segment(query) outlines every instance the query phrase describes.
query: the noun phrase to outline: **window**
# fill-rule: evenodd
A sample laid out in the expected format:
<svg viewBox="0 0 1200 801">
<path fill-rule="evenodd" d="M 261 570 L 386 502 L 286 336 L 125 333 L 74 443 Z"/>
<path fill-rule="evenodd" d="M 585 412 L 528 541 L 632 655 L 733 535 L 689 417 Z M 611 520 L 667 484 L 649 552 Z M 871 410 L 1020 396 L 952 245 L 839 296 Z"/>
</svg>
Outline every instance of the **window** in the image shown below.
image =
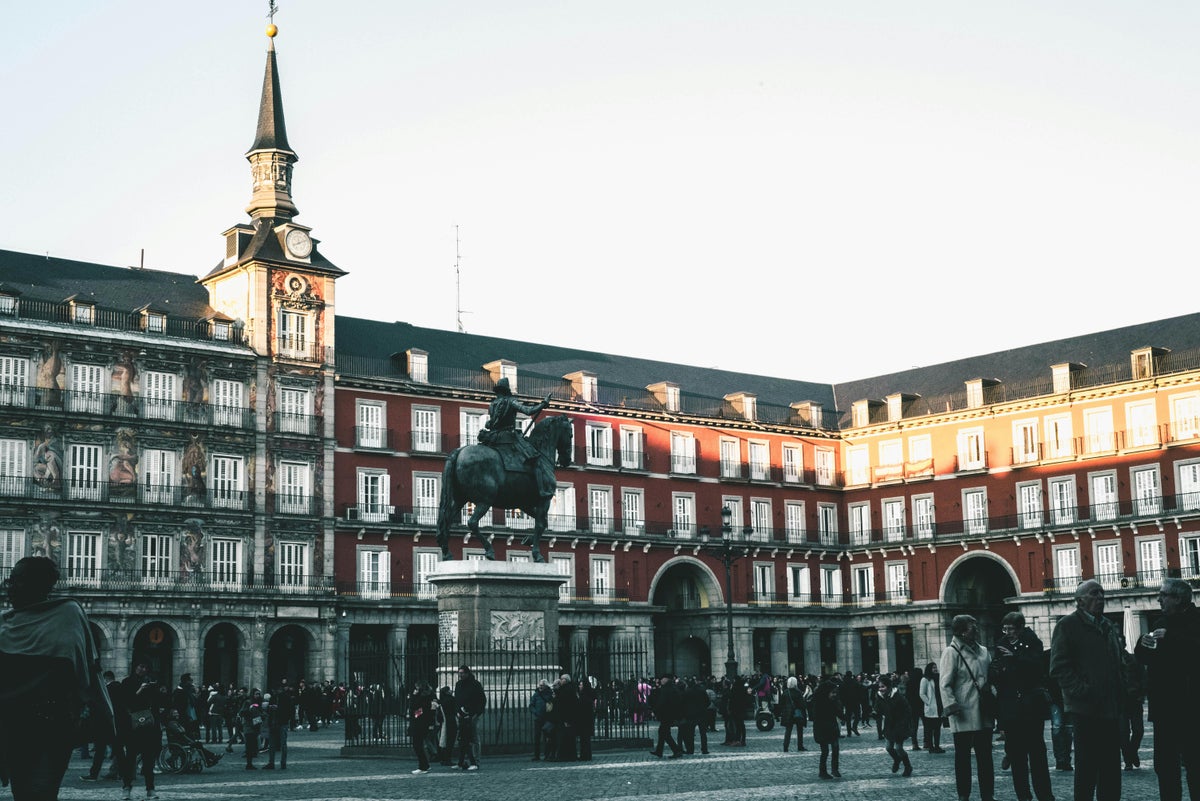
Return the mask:
<svg viewBox="0 0 1200 801">
<path fill-rule="evenodd" d="M 830 544 L 836 544 L 838 540 L 837 511 L 836 505 L 827 503 L 817 503 L 818 519 L 818 535 L 821 543 Z"/>
<path fill-rule="evenodd" d="M 141 558 L 140 579 L 145 582 L 165 582 L 173 578 L 172 573 L 172 551 L 173 539 L 170 535 L 158 534 L 147 534 L 140 537 Z"/>
<path fill-rule="evenodd" d="M 929 435 L 910 436 L 909 443 L 909 457 L 910 461 L 916 464 L 932 460 L 932 441 Z"/>
<path fill-rule="evenodd" d="M 730 510 L 730 523 L 732 530 L 730 535 L 734 538 L 739 538 L 743 533 L 743 528 L 745 519 L 742 498 L 737 496 L 726 496 L 722 498 L 722 506 Z"/>
<path fill-rule="evenodd" d="M 1183 538 L 1180 543 L 1181 553 L 1181 577 L 1188 580 L 1200 577 L 1200 537 Z M 4 542 L 0 538 L 0 543 Z M 1 562 L 0 567 L 4 567 Z"/>
<path fill-rule="evenodd" d="M 564 576 L 567 580 L 559 586 L 559 602 L 572 602 L 575 598 L 574 559 L 572 555 L 561 555 L 551 554 L 550 561 L 557 575 Z"/>
<path fill-rule="evenodd" d="M 418 598 L 425 599 L 436 599 L 436 586 L 429 580 L 431 575 L 435 572 L 440 557 L 438 551 L 422 549 L 414 551 L 415 590 Z"/>
<path fill-rule="evenodd" d="M 278 512 L 290 514 L 307 514 L 312 513 L 310 502 L 311 496 L 310 482 L 311 472 L 310 465 L 300 462 L 281 461 L 279 467 L 276 494 Z"/>
<path fill-rule="evenodd" d="M 665 403 L 666 411 L 671 412 L 678 412 L 680 408 L 680 391 L 678 387 L 668 385 L 665 388 Z"/>
<path fill-rule="evenodd" d="M 907 562 L 893 562 L 885 564 L 885 571 L 887 600 L 891 603 L 904 603 L 909 600 L 908 567 Z"/>
<path fill-rule="evenodd" d="M 176 461 L 174 452 L 160 449 L 148 449 L 143 452 L 140 462 L 142 477 L 142 500 L 147 503 L 172 503 L 174 498 L 174 490 L 176 483 Z"/>
<path fill-rule="evenodd" d="M 66 564 L 65 576 L 73 583 L 80 584 L 98 584 L 101 576 L 102 560 L 102 536 L 97 532 L 71 531 L 67 533 Z"/>
<path fill-rule="evenodd" d="M 1037 425 L 1037 419 L 1031 419 L 1013 422 L 1013 464 L 1022 464 L 1036 461 L 1040 458 Z"/>
<path fill-rule="evenodd" d="M 1133 500 L 1133 510 L 1135 515 L 1143 516 L 1157 514 L 1161 511 L 1162 503 L 1159 481 L 1159 475 L 1157 466 L 1151 466 L 1131 470 L 1131 477 Z"/>
<path fill-rule="evenodd" d="M 1119 588 L 1122 576 L 1121 553 L 1121 546 L 1119 542 L 1098 543 L 1095 548 L 1095 562 L 1096 566 L 1095 577 L 1106 589 Z"/>
<path fill-rule="evenodd" d="M 848 505 L 850 544 L 855 545 L 864 545 L 870 543 L 870 511 L 868 503 L 856 503 Z"/>
<path fill-rule="evenodd" d="M 464 447 L 470 445 L 477 444 L 479 433 L 486 423 L 487 415 L 485 411 L 476 409 L 460 409 L 460 445 Z"/>
<path fill-rule="evenodd" d="M 440 413 L 437 407 L 412 407 L 412 450 L 420 452 L 438 452 L 440 448 Z"/>
<path fill-rule="evenodd" d="M 226 321 L 212 321 L 212 339 L 219 341 L 230 341 L 232 333 L 232 326 Z"/>
<path fill-rule="evenodd" d="M 865 566 L 856 566 L 852 568 L 852 576 L 855 600 L 858 605 L 865 606 L 873 605 L 875 601 L 873 581 L 873 566 L 867 565 Z"/>
<path fill-rule="evenodd" d="M 675 493 L 673 497 L 673 513 L 672 526 L 676 537 L 688 538 L 693 536 L 695 529 L 695 495 Z"/>
<path fill-rule="evenodd" d="M 240 509 L 244 508 L 244 478 L 243 461 L 242 457 L 214 455 L 212 459 L 211 481 L 212 505 L 218 507 Z"/>
<path fill-rule="evenodd" d="M 155 371 L 147 371 L 141 374 L 141 394 L 143 401 L 144 413 L 147 418 L 172 420 L 175 416 L 176 386 L 177 380 L 175 374 Z"/>
<path fill-rule="evenodd" d="M 820 569 L 820 590 L 822 603 L 828 605 L 840 605 L 842 598 L 842 584 L 840 567 L 822 565 Z"/>
<path fill-rule="evenodd" d="M 914 525 L 914 534 L 919 539 L 929 539 L 933 537 L 935 532 L 935 509 L 932 494 L 912 497 L 912 509 Z"/>
<path fill-rule="evenodd" d="M 806 513 L 804 501 L 785 501 L 785 537 L 788 543 L 803 543 L 806 538 Z"/>
<path fill-rule="evenodd" d="M 72 321 L 79 324 L 93 324 L 95 317 L 95 309 L 93 305 L 85 303 L 72 302 Z"/>
<path fill-rule="evenodd" d="M 69 496 L 74 499 L 100 500 L 101 496 L 100 466 L 101 456 L 101 446 L 75 444 L 70 447 L 69 485 Z"/>
<path fill-rule="evenodd" d="M 240 540 L 232 539 L 214 538 L 211 542 L 210 561 L 210 576 L 213 584 L 229 587 L 238 587 L 242 582 L 241 548 L 242 544 Z"/>
<path fill-rule="evenodd" d="M 281 309 L 279 319 L 279 353 L 284 356 L 297 357 L 305 357 L 309 356 L 308 325 L 308 314 L 299 311 L 286 309 Z"/>
<path fill-rule="evenodd" d="M 0 572 L 7 576 L 17 561 L 24 557 L 25 533 L 22 529 L 5 529 L 0 531 Z"/>
<path fill-rule="evenodd" d="M 301 590 L 306 589 L 310 579 L 309 556 L 309 547 L 307 543 L 288 541 L 279 541 L 276 545 L 276 557 L 277 585 L 286 590 Z"/>
<path fill-rule="evenodd" d="M 18 297 L 14 295 L 0 294 L 0 315 L 13 316 L 17 315 L 18 305 Z"/>
<path fill-rule="evenodd" d="M 409 376 L 412 381 L 419 383 L 428 383 L 428 354 L 413 350 L 408 351 L 409 359 Z"/>
<path fill-rule="evenodd" d="M 644 534 L 645 527 L 644 496 L 643 489 L 622 489 L 622 529 L 624 533 L 634 536 Z"/>
<path fill-rule="evenodd" d="M 819 485 L 826 486 L 832 486 L 835 482 L 835 461 L 833 449 L 819 448 L 814 451 L 816 480 Z"/>
<path fill-rule="evenodd" d="M 737 440 L 729 439 L 721 439 L 719 444 L 720 450 L 720 474 L 722 478 L 741 478 L 740 445 Z"/>
<path fill-rule="evenodd" d="M 163 314 L 148 312 L 145 317 L 145 331 L 152 333 L 164 333 L 166 329 L 166 316 Z"/>
<path fill-rule="evenodd" d="M 790 605 L 797 606 L 806 605 L 811 602 L 811 579 L 810 570 L 807 565 L 793 564 L 788 564 L 786 572 L 788 601 Z"/>
<path fill-rule="evenodd" d="M 70 407 L 72 411 L 88 413 L 101 413 L 103 405 L 102 383 L 102 369 L 99 365 L 79 364 L 73 364 L 71 372 L 71 400 Z"/>
<path fill-rule="evenodd" d="M 622 426 L 620 430 L 621 442 L 621 466 L 626 469 L 640 470 L 645 469 L 645 464 L 643 444 L 643 434 L 642 429 Z"/>
<path fill-rule="evenodd" d="M 1106 521 L 1115 519 L 1118 515 L 1118 503 L 1115 473 L 1096 473 L 1090 476 L 1092 519 L 1098 521 Z"/>
<path fill-rule="evenodd" d="M 1075 487 L 1072 477 L 1049 479 L 1050 520 L 1052 525 L 1059 526 L 1073 524 L 1076 518 L 1076 508 Z"/>
<path fill-rule="evenodd" d="M 1057 415 L 1045 417 L 1046 443 L 1046 450 L 1048 458 L 1068 458 L 1074 456 L 1073 435 L 1072 421 L 1070 415 Z"/>
<path fill-rule="evenodd" d="M 385 406 L 381 403 L 358 400 L 356 404 L 356 446 L 366 448 L 385 448 Z"/>
<path fill-rule="evenodd" d="M 885 499 L 882 504 L 884 535 L 885 542 L 898 542 L 904 539 L 906 526 L 905 513 L 905 504 L 903 498 Z"/>
<path fill-rule="evenodd" d="M 783 481 L 793 483 L 800 483 L 803 479 L 803 454 L 802 447 L 798 445 L 784 445 L 782 449 L 783 471 Z"/>
<path fill-rule="evenodd" d="M 526 530 L 534 528 L 535 523 L 532 517 L 517 509 L 506 509 L 504 512 L 504 521 L 503 525 L 508 528 L 516 530 Z M 435 519 L 436 517 L 436 508 L 435 510 Z"/>
<path fill-rule="evenodd" d="M 1164 544 L 1162 537 L 1152 537 L 1138 540 L 1138 562 L 1139 576 L 1144 586 L 1159 586 L 1165 576 Z"/>
<path fill-rule="evenodd" d="M 866 446 L 858 446 L 847 449 L 847 457 L 849 472 L 849 483 L 853 485 L 866 484 L 870 482 L 870 465 L 869 452 Z"/>
<path fill-rule="evenodd" d="M 0 405 L 13 406 L 27 406 L 28 374 L 28 359 L 6 356 L 0 356 Z"/>
<path fill-rule="evenodd" d="M 902 464 L 903 460 L 903 445 L 901 440 L 896 439 L 882 442 L 879 445 L 879 464 L 882 466 L 889 466 Z"/>
<path fill-rule="evenodd" d="M 1193 394 L 1180 397 L 1173 398 L 1171 402 L 1172 426 L 1174 439 L 1188 439 L 1197 437 L 1200 433 L 1200 395 Z M 3 373 L 0 369 L 0 384 L 3 384 Z M 0 360 L 0 365 L 4 364 Z"/>
<path fill-rule="evenodd" d="M 852 568 L 851 576 L 854 583 L 854 600 L 859 606 L 868 607 L 875 603 L 875 568 L 868 565 Z"/>
<path fill-rule="evenodd" d="M 986 533 L 988 528 L 986 493 L 985 488 L 964 490 L 962 494 L 964 515 L 963 514 L 964 533 L 970 535 L 982 535 Z"/>
<path fill-rule="evenodd" d="M 767 562 L 755 562 L 752 569 L 753 585 L 753 600 L 758 603 L 770 603 L 775 600 L 773 563 Z"/>
<path fill-rule="evenodd" d="M 750 476 L 751 480 L 764 481 L 770 479 L 770 460 L 768 443 L 752 441 L 749 444 L 749 456 Z"/>
<path fill-rule="evenodd" d="M 612 600 L 614 596 L 613 589 L 613 567 L 614 559 L 610 556 L 592 556 L 590 560 L 590 587 L 592 602 L 597 603 L 606 603 Z"/>
<path fill-rule="evenodd" d="M 366 470 L 360 468 L 358 472 L 359 482 L 359 519 L 367 523 L 379 523 L 387 519 L 390 511 L 390 483 L 388 479 L 388 472 L 381 470 Z"/>
<path fill-rule="evenodd" d="M 391 592 L 389 552 L 385 549 L 373 548 L 358 548 L 358 555 L 359 570 L 358 575 L 358 592 L 362 597 L 380 599 L 390 597 Z M 416 588 L 419 595 L 423 586 L 418 577 L 416 581 Z"/>
<path fill-rule="evenodd" d="M 1127 404 L 1128 447 L 1143 447 L 1157 445 L 1158 439 L 1155 408 L 1152 401 Z"/>
<path fill-rule="evenodd" d="M 773 522 L 771 503 L 769 499 L 752 498 L 750 502 L 750 524 L 753 530 L 754 538 L 759 541 L 770 541 L 774 539 Z"/>
<path fill-rule="evenodd" d="M 1058 591 L 1063 592 L 1073 591 L 1079 584 L 1082 577 L 1081 572 L 1078 546 L 1073 545 L 1060 547 L 1054 550 L 1055 568 L 1055 586 Z"/>
<path fill-rule="evenodd" d="M 960 470 L 971 470 L 986 468 L 986 460 L 984 446 L 984 434 L 982 429 L 969 429 L 958 433 L 958 458 Z"/>
<path fill-rule="evenodd" d="M 310 407 L 309 398 L 310 394 L 307 389 L 283 387 L 280 392 L 280 430 L 289 433 L 312 433 L 309 426 Z"/>
<path fill-rule="evenodd" d="M 434 473 L 413 473 L 413 508 L 417 524 L 429 526 L 436 525 L 439 504 L 441 475 Z"/>
<path fill-rule="evenodd" d="M 1194 510 L 1200 508 L 1200 461 L 1177 463 L 1177 470 L 1178 507 L 1182 510 Z"/>
<path fill-rule="evenodd" d="M 211 384 L 213 403 L 213 419 L 215 424 L 238 427 L 242 425 L 244 405 L 243 398 L 243 386 L 240 382 L 224 379 L 214 379 Z"/>
<path fill-rule="evenodd" d="M 613 462 L 612 445 L 612 426 L 588 422 L 586 426 L 586 460 L 589 465 L 611 466 Z"/>
<path fill-rule="evenodd" d="M 552 499 L 548 514 L 548 528 L 553 531 L 573 531 L 576 527 L 576 499 L 573 485 L 558 485 L 556 489 L 556 496 Z"/>
<path fill-rule="evenodd" d="M 0 495 L 21 495 L 25 493 L 27 466 L 28 446 L 24 440 L 14 439 L 0 439 Z"/>
<path fill-rule="evenodd" d="M 1084 422 L 1088 452 L 1093 454 L 1112 451 L 1115 447 L 1112 408 L 1105 407 L 1096 409 L 1086 410 L 1084 414 Z"/>
<path fill-rule="evenodd" d="M 612 491 L 610 487 L 589 487 L 589 530 L 593 533 L 600 533 L 607 534 L 612 532 L 613 526 Z"/>
<path fill-rule="evenodd" d="M 695 441 L 691 433 L 679 432 L 671 432 L 671 472 L 682 474 L 696 474 L 696 460 Z"/>
<path fill-rule="evenodd" d="M 1043 524 L 1043 516 L 1042 493 L 1040 482 L 1029 482 L 1017 485 L 1018 520 L 1020 528 L 1027 530 L 1041 528 Z"/>
</svg>

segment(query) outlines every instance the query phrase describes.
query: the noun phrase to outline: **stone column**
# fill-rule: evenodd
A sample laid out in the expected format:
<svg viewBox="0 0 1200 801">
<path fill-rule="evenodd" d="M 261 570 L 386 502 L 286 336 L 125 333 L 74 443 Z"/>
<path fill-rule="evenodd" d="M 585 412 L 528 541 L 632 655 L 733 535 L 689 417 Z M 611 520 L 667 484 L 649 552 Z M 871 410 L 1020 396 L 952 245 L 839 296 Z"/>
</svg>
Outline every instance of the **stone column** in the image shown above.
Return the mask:
<svg viewBox="0 0 1200 801">
<path fill-rule="evenodd" d="M 738 660 L 738 670 L 741 675 L 748 675 L 754 670 L 753 657 L 753 630 L 741 625 L 735 618 L 734 631 L 735 654 Z"/>
<path fill-rule="evenodd" d="M 804 633 L 804 657 L 805 663 L 803 667 L 805 673 L 820 676 L 821 672 L 820 637 L 820 629 L 816 627 L 809 627 Z"/>
<path fill-rule="evenodd" d="M 887 673 L 895 670 L 895 660 L 896 648 L 895 644 L 896 634 L 895 628 L 891 626 L 881 628 L 877 627 L 877 633 L 879 668 L 880 673 Z"/>
<path fill-rule="evenodd" d="M 333 673 L 335 681 L 350 681 L 349 668 L 349 645 L 351 624 L 347 618 L 339 618 L 336 623 L 335 638 L 335 649 Z"/>
<path fill-rule="evenodd" d="M 788 669 L 788 629 L 776 628 L 771 631 L 771 641 L 770 648 L 771 656 L 770 671 L 773 675 L 786 673 Z"/>
<path fill-rule="evenodd" d="M 841 630 L 837 649 L 838 663 L 838 672 L 844 673 L 848 671 L 856 673 L 861 669 L 861 663 L 862 659 L 861 648 L 860 630 L 855 628 L 848 628 Z"/>
</svg>

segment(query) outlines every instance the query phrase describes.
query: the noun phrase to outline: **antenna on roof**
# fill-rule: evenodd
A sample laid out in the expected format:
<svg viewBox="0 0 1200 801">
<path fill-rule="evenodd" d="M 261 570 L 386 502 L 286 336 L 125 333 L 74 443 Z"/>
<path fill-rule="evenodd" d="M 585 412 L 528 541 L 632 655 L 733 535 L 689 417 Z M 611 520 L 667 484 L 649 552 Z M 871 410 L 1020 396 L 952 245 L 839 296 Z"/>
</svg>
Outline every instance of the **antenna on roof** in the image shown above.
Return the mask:
<svg viewBox="0 0 1200 801">
<path fill-rule="evenodd" d="M 455 223 L 456 241 L 456 259 L 455 263 L 456 283 L 456 315 L 457 331 L 460 333 L 465 333 L 465 329 L 462 320 L 463 311 L 461 305 L 461 276 L 459 263 L 460 259 L 459 236 L 459 226 Z"/>
</svg>

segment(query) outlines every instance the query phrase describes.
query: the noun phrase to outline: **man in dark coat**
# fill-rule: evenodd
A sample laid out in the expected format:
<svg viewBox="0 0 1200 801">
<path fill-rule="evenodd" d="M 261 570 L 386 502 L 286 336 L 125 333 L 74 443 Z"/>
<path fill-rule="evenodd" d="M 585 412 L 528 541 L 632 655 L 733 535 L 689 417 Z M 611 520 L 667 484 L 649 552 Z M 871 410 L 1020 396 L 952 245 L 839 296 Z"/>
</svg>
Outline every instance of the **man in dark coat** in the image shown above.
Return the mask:
<svg viewBox="0 0 1200 801">
<path fill-rule="evenodd" d="M 671 735 L 671 729 L 682 713 L 682 698 L 671 676 L 665 675 L 660 678 L 659 686 L 650 693 L 649 704 L 659 723 L 657 744 L 651 755 L 662 758 L 664 744 L 668 746 L 672 753 L 669 758 L 679 758 L 682 754 L 682 750 Z"/>
<path fill-rule="evenodd" d="M 455 685 L 454 698 L 457 708 L 460 749 L 459 767 L 465 770 L 474 771 L 479 769 L 479 761 L 480 749 L 477 724 L 486 707 L 486 695 L 481 684 L 467 665 L 462 665 L 458 672 L 459 678 Z"/>
<path fill-rule="evenodd" d="M 1105 590 L 1097 580 L 1088 580 L 1080 584 L 1075 593 L 1076 611 L 1058 621 L 1052 637 L 1050 672 L 1061 688 L 1066 713 L 1074 723 L 1076 757 L 1074 783 L 1074 798 L 1078 801 L 1118 801 L 1121 795 L 1120 702 L 1122 694 L 1120 648 L 1115 627 L 1104 616 Z"/>
<path fill-rule="evenodd" d="M 1189 797 L 1195 801 L 1200 798 L 1200 730 L 1196 727 L 1200 716 L 1200 695 L 1194 686 L 1197 666 L 1200 662 L 1200 613 L 1192 602 L 1192 589 L 1188 583 L 1179 579 L 1170 578 L 1163 581 L 1158 598 L 1163 614 L 1151 632 L 1139 639 L 1134 655 L 1148 669 L 1149 718 L 1154 725 L 1154 760 L 1161 801 L 1180 801 L 1182 794 L 1181 766 L 1187 773 Z"/>
<path fill-rule="evenodd" d="M 1005 733 L 1005 753 L 1010 762 L 1013 785 L 1018 801 L 1027 801 L 1035 796 L 1040 801 L 1053 801 L 1053 797 L 1044 737 L 1044 721 L 1049 715 L 1049 701 L 1044 678 L 1042 641 L 1025 624 L 1025 618 L 1021 612 L 1010 612 L 1002 618 L 1002 638 L 995 648 L 989 668 L 989 680 L 996 689 L 998 704 L 998 725 Z"/>
<path fill-rule="evenodd" d="M 707 724 L 708 696 L 701 681 L 695 678 L 691 681 L 681 683 L 684 722 L 679 743 L 687 754 L 693 754 L 695 749 L 695 737 L 697 729 L 699 730 L 702 754 L 708 754 Z"/>
</svg>

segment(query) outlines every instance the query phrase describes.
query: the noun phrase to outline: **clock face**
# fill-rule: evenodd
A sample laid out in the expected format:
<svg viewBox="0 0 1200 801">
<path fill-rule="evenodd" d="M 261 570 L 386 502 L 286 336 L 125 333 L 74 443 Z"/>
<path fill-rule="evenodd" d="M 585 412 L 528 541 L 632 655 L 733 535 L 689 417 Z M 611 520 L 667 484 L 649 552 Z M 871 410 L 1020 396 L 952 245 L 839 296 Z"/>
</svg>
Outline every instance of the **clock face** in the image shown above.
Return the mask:
<svg viewBox="0 0 1200 801">
<path fill-rule="evenodd" d="M 287 287 L 289 292 L 296 293 L 302 293 L 306 288 L 304 280 L 298 276 L 292 275 L 287 280 Z"/>
<path fill-rule="evenodd" d="M 293 255 L 300 258 L 306 258 L 310 253 L 312 249 L 312 244 L 311 240 L 306 232 L 298 229 L 291 229 L 286 236 L 286 244 L 289 251 Z"/>
</svg>

